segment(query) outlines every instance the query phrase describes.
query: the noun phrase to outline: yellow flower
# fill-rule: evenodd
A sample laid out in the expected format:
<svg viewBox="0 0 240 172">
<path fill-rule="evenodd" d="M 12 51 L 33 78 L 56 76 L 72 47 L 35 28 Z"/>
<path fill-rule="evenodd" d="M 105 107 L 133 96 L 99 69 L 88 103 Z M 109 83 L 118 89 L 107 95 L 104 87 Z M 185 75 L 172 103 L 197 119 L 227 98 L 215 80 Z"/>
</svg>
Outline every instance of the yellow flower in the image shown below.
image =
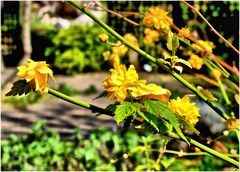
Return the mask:
<svg viewBox="0 0 240 172">
<path fill-rule="evenodd" d="M 110 65 L 114 65 L 112 64 L 116 63 L 120 64 L 120 57 L 116 54 L 111 54 L 111 52 L 110 51 L 107 51 L 103 52 L 103 54 L 104 60 L 108 61 Z"/>
<path fill-rule="evenodd" d="M 178 99 L 172 99 L 168 104 L 169 108 L 174 112 L 179 114 L 180 115 L 184 117 L 187 122 L 194 126 L 199 120 L 200 114 L 199 115 L 199 110 L 196 106 L 196 103 L 193 102 L 191 103 L 188 96 L 184 96 L 182 99 L 178 97 L 176 98 Z"/>
<path fill-rule="evenodd" d="M 198 43 L 204 47 L 207 49 L 205 50 L 212 52 L 212 51 L 215 47 L 214 43 L 210 41 L 208 41 L 198 40 Z M 193 48 L 197 49 L 199 51 L 203 51 L 202 47 L 201 47 L 198 45 L 194 43 L 193 45 L 192 43 Z"/>
<path fill-rule="evenodd" d="M 154 84 L 146 84 L 146 80 L 138 80 L 138 75 L 136 71 L 134 66 L 132 65 L 131 64 L 127 71 L 127 69 L 125 65 L 121 65 L 117 63 L 114 63 L 114 69 L 110 69 L 111 74 L 110 75 L 102 84 L 108 93 L 108 98 L 112 100 L 116 100 L 118 102 L 123 102 L 124 100 L 133 99 L 153 99 L 160 100 L 166 102 L 167 102 L 170 95 L 170 91 L 159 86 Z"/>
<path fill-rule="evenodd" d="M 133 35 L 129 33 L 128 33 L 124 35 L 124 38 L 135 46 L 139 48 L 139 44 L 137 38 Z"/>
<path fill-rule="evenodd" d="M 55 82 L 55 78 L 53 76 L 53 71 L 48 67 L 49 65 L 44 61 L 42 61 L 36 62 L 30 59 L 29 58 L 29 63 L 26 64 L 18 67 L 19 72 L 16 74 L 20 77 L 26 79 L 26 81 L 31 83 L 35 89 L 35 90 L 41 94 L 42 94 L 48 91 L 48 84 L 47 82 L 48 78 L 48 74 Z"/>
<path fill-rule="evenodd" d="M 114 69 L 110 69 L 111 75 L 102 83 L 103 87 L 107 90 L 108 94 L 108 98 L 112 100 L 116 100 L 118 102 L 122 102 L 127 98 L 129 97 L 128 91 L 128 87 L 132 86 L 138 79 L 138 75 L 133 65 L 130 65 L 130 66 L 127 71 L 127 69 L 125 65 L 120 65 L 117 63 L 114 64 Z"/>
<path fill-rule="evenodd" d="M 138 80 L 136 84 L 133 87 L 129 88 L 130 95 L 134 98 L 139 99 L 152 99 L 159 100 L 163 102 L 167 102 L 171 93 L 168 89 L 165 89 L 160 86 L 159 86 L 155 84 L 146 84 L 147 81 L 145 80 Z"/>
<path fill-rule="evenodd" d="M 108 43 L 107 42 L 109 38 L 107 34 L 103 33 L 101 34 L 99 34 L 99 40 L 104 43 Z"/>
<path fill-rule="evenodd" d="M 145 45 L 150 45 L 159 40 L 159 37 L 160 35 L 158 31 L 147 28 L 144 30 L 144 32 L 146 36 L 145 36 L 143 41 Z"/>
<path fill-rule="evenodd" d="M 103 55 L 105 61 L 109 60 L 110 58 L 111 52 L 109 51 L 104 51 L 102 55 Z"/>
<path fill-rule="evenodd" d="M 121 41 L 117 41 L 117 43 L 116 44 L 121 46 L 114 46 L 112 49 L 113 54 L 115 54 L 119 56 L 120 57 L 124 56 L 127 52 L 128 51 L 128 47 L 121 43 Z"/>
<path fill-rule="evenodd" d="M 239 119 L 231 118 L 227 120 L 226 123 L 229 129 L 230 128 L 231 130 L 235 130 L 239 129 L 240 121 Z"/>
<path fill-rule="evenodd" d="M 159 7 L 151 7 L 146 14 L 143 20 L 143 22 L 146 26 L 150 27 L 154 27 L 159 31 L 169 32 L 170 31 L 170 27 L 173 23 L 173 19 L 171 17 L 167 16 L 169 14 L 165 10 Z"/>
<path fill-rule="evenodd" d="M 221 77 L 222 73 L 217 69 L 212 69 L 211 71 L 211 75 L 217 79 L 217 80 Z"/>
<path fill-rule="evenodd" d="M 204 63 L 204 62 L 198 55 L 192 54 L 191 55 L 189 60 L 188 58 L 188 61 L 191 65 L 192 67 L 198 70 L 201 69 L 201 68 Z"/>
<path fill-rule="evenodd" d="M 180 35 L 184 36 L 182 37 L 186 37 L 190 36 L 190 32 L 189 28 L 185 27 L 181 28 L 179 31 Z"/>
</svg>

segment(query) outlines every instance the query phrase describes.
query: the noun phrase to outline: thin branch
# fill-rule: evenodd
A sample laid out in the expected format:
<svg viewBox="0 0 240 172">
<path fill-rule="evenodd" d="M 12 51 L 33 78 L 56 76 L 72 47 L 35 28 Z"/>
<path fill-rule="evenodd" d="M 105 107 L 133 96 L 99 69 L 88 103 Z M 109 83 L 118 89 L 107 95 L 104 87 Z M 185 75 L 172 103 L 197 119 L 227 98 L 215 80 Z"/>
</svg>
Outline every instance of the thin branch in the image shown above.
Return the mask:
<svg viewBox="0 0 240 172">
<path fill-rule="evenodd" d="M 158 165 L 160 162 L 160 161 L 162 158 L 165 152 L 167 144 L 166 146 L 166 143 L 163 145 L 164 146 L 159 149 L 159 154 L 157 159 L 156 162 Z"/>
<path fill-rule="evenodd" d="M 97 6 L 103 9 L 103 10 L 115 15 L 132 24 L 136 26 L 139 26 L 139 24 L 125 17 L 120 14 L 118 13 L 120 12 L 116 12 L 106 8 L 100 5 L 100 4 L 95 1 L 93 1 L 95 4 Z"/>
<path fill-rule="evenodd" d="M 216 35 L 225 42 L 228 46 L 234 50 L 234 52 L 236 52 L 239 56 L 240 54 L 240 52 L 228 41 L 215 29 L 214 28 L 206 19 L 195 7 L 191 5 L 187 2 L 185 0 L 181 0 L 181 2 L 182 2 L 188 6 L 190 8 L 196 12 L 207 24 Z"/>
</svg>

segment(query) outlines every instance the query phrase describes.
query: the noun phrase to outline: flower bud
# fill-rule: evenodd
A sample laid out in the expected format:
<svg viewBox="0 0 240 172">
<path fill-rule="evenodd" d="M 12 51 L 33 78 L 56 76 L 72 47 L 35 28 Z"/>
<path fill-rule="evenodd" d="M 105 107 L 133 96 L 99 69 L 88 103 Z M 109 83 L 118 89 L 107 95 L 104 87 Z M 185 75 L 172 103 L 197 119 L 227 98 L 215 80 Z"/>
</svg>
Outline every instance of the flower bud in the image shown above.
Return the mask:
<svg viewBox="0 0 240 172">
<path fill-rule="evenodd" d="M 107 34 L 103 33 L 99 35 L 99 40 L 104 43 L 107 43 L 108 39 L 109 38 Z"/>
</svg>

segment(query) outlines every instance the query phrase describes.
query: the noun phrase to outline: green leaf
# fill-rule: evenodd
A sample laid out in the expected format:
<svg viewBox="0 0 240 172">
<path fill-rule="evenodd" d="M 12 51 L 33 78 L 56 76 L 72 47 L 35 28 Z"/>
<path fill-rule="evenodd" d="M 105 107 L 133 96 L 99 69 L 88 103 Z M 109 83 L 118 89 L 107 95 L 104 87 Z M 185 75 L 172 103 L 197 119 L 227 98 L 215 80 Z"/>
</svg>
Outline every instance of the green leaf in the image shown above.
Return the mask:
<svg viewBox="0 0 240 172">
<path fill-rule="evenodd" d="M 172 45 L 173 50 L 176 51 L 176 50 L 179 46 L 180 45 L 179 42 L 178 36 L 175 34 L 173 34 Z"/>
<path fill-rule="evenodd" d="M 174 163 L 175 159 L 175 157 L 171 157 L 173 158 L 166 159 L 162 159 L 161 162 L 161 163 L 164 167 L 166 169 L 172 164 Z"/>
<path fill-rule="evenodd" d="M 140 117 L 141 116 L 149 123 L 159 132 L 159 128 L 158 127 L 159 125 L 158 118 L 154 115 L 148 112 L 144 112 L 143 114 L 143 112 L 139 112 Z"/>
<path fill-rule="evenodd" d="M 189 67 L 190 68 L 192 68 L 191 64 L 187 61 L 183 59 L 180 58 L 176 59 L 177 64 L 178 63 L 181 63 Z"/>
<path fill-rule="evenodd" d="M 171 52 L 172 50 L 172 54 L 175 55 L 175 53 L 180 44 L 179 45 L 179 41 L 178 36 L 170 31 L 168 34 L 167 43 L 167 47 Z"/>
<path fill-rule="evenodd" d="M 162 117 L 165 119 L 167 119 L 172 125 L 180 137 L 188 143 L 189 143 L 188 141 L 182 132 L 180 128 L 180 125 L 175 114 L 172 111 L 165 103 L 159 101 L 151 100 L 146 100 L 144 103 L 144 105 L 149 113 L 150 113 L 161 116 Z"/>
<path fill-rule="evenodd" d="M 174 66 L 174 68 L 180 72 L 181 73 L 182 73 L 183 69 L 181 66 Z"/>
<path fill-rule="evenodd" d="M 140 111 L 142 107 L 143 106 L 139 103 L 135 102 L 123 102 L 119 105 L 118 105 L 116 109 L 114 118 L 115 120 L 118 124 L 122 121 L 129 116 L 131 116 L 138 112 L 140 112 Z"/>
<path fill-rule="evenodd" d="M 14 82 L 12 88 L 11 86 L 11 91 L 10 91 L 4 96 L 14 96 L 18 95 L 20 96 L 24 94 L 26 95 L 27 94 L 33 90 L 33 89 L 32 85 L 28 82 L 25 81 L 27 80 L 19 80 Z"/>
<path fill-rule="evenodd" d="M 173 41 L 173 33 L 170 31 L 168 34 L 167 43 L 167 47 L 171 52 L 173 49 L 172 43 Z"/>
<path fill-rule="evenodd" d="M 177 117 L 180 124 L 188 130 L 193 132 L 198 135 L 201 133 L 196 129 L 195 128 L 195 127 L 187 122 L 184 117 L 179 115 L 180 114 L 175 113 L 175 114 Z"/>
<path fill-rule="evenodd" d="M 148 167 L 147 163 L 146 165 L 138 165 L 135 170 L 135 171 L 139 172 L 137 171 L 145 171 Z"/>
</svg>

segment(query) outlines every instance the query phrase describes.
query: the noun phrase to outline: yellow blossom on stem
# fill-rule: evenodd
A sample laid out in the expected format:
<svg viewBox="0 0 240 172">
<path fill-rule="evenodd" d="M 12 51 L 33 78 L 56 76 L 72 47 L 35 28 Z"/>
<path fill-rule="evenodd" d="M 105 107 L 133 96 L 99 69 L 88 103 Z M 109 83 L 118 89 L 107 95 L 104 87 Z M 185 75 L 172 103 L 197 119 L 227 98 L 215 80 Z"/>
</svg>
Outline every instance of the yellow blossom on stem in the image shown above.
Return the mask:
<svg viewBox="0 0 240 172">
<path fill-rule="evenodd" d="M 112 64 L 116 63 L 120 64 L 120 59 L 119 55 L 115 54 L 111 54 L 111 52 L 110 51 L 107 51 L 103 52 L 103 54 L 104 60 L 108 61 L 110 65 L 114 65 Z"/>
<path fill-rule="evenodd" d="M 170 27 L 173 23 L 173 19 L 172 18 L 168 16 L 168 12 L 163 9 L 160 7 L 151 7 L 145 15 L 143 21 L 144 24 L 148 27 L 154 27 L 159 31 L 169 32 L 170 31 Z"/>
<path fill-rule="evenodd" d="M 119 56 L 120 57 L 124 56 L 127 52 L 128 51 L 128 47 L 121 43 L 121 41 L 117 41 L 116 45 L 120 45 L 118 46 L 114 46 L 112 49 L 113 54 L 115 54 Z"/>
<path fill-rule="evenodd" d="M 210 41 L 208 41 L 198 40 L 198 43 L 202 46 L 206 48 L 206 50 L 208 50 L 209 52 L 213 52 L 212 51 L 215 47 L 214 43 Z M 198 45 L 194 43 L 193 45 L 192 43 L 193 48 L 197 49 L 199 51 L 203 51 L 203 48 Z"/>
<path fill-rule="evenodd" d="M 188 61 L 191 65 L 192 67 L 198 70 L 202 68 L 202 66 L 204 63 L 204 62 L 198 55 L 192 54 L 190 55 L 190 59 L 188 59 Z"/>
<path fill-rule="evenodd" d="M 169 90 L 165 89 L 160 86 L 153 84 L 146 84 L 146 80 L 138 80 L 138 75 L 133 65 L 130 65 L 128 69 L 127 69 L 125 65 L 120 65 L 122 64 L 115 63 L 114 65 L 114 69 L 110 69 L 111 74 L 108 77 L 102 84 L 108 93 L 108 98 L 112 100 L 116 100 L 118 102 L 122 102 L 126 100 L 133 99 L 151 99 L 160 100 L 164 102 L 167 102 L 169 97 L 171 94 Z"/>
<path fill-rule="evenodd" d="M 29 58 L 29 63 L 23 65 L 18 67 L 19 72 L 16 74 L 20 77 L 26 79 L 27 82 L 30 82 L 35 89 L 35 91 L 40 92 L 38 93 L 42 94 L 48 91 L 48 84 L 47 82 L 48 78 L 48 74 L 55 82 L 55 78 L 53 76 L 53 71 L 48 67 L 49 65 L 44 61 L 40 61 L 36 62 L 30 59 Z"/>
<path fill-rule="evenodd" d="M 221 77 L 222 73 L 217 69 L 212 69 L 211 72 L 211 76 L 212 74 L 214 78 L 215 77 L 217 80 Z"/>
<path fill-rule="evenodd" d="M 107 42 L 109 38 L 107 34 L 103 33 L 99 35 L 99 40 L 104 43 L 108 43 Z"/>
<path fill-rule="evenodd" d="M 124 35 L 124 37 L 127 41 L 131 43 L 135 46 L 139 48 L 139 44 L 137 38 L 132 34 L 128 33 Z"/>
<path fill-rule="evenodd" d="M 190 36 L 191 33 L 189 29 L 190 28 L 184 27 L 179 30 L 179 34 L 183 36 L 184 37 L 186 37 Z"/>
<path fill-rule="evenodd" d="M 159 40 L 160 35 L 158 31 L 147 28 L 145 28 L 144 32 L 145 36 L 143 41 L 145 45 L 150 45 Z"/>
<path fill-rule="evenodd" d="M 167 102 L 171 93 L 168 89 L 165 89 L 160 86 L 159 86 L 155 84 L 146 84 L 147 81 L 145 80 L 138 80 L 136 84 L 133 87 L 129 88 L 130 92 L 130 94 L 133 98 L 138 99 L 152 99 L 159 100 L 163 102 Z"/>
<path fill-rule="evenodd" d="M 128 97 L 128 87 L 133 85 L 138 79 L 138 75 L 133 65 L 130 65 L 130 66 L 127 70 L 126 66 L 121 64 L 115 63 L 114 65 L 114 69 L 110 69 L 111 74 L 107 78 L 102 84 L 105 89 L 107 90 L 108 94 L 108 98 L 112 100 L 116 100 L 118 102 L 123 102 Z"/>
<path fill-rule="evenodd" d="M 192 102 L 190 102 L 190 100 L 188 96 L 185 96 L 182 98 L 177 97 L 177 99 L 172 99 L 168 104 L 169 108 L 174 112 L 179 114 L 180 115 L 184 117 L 187 122 L 194 126 L 199 120 L 200 114 L 199 115 L 199 110 L 196 106 L 196 103 Z"/>
</svg>

